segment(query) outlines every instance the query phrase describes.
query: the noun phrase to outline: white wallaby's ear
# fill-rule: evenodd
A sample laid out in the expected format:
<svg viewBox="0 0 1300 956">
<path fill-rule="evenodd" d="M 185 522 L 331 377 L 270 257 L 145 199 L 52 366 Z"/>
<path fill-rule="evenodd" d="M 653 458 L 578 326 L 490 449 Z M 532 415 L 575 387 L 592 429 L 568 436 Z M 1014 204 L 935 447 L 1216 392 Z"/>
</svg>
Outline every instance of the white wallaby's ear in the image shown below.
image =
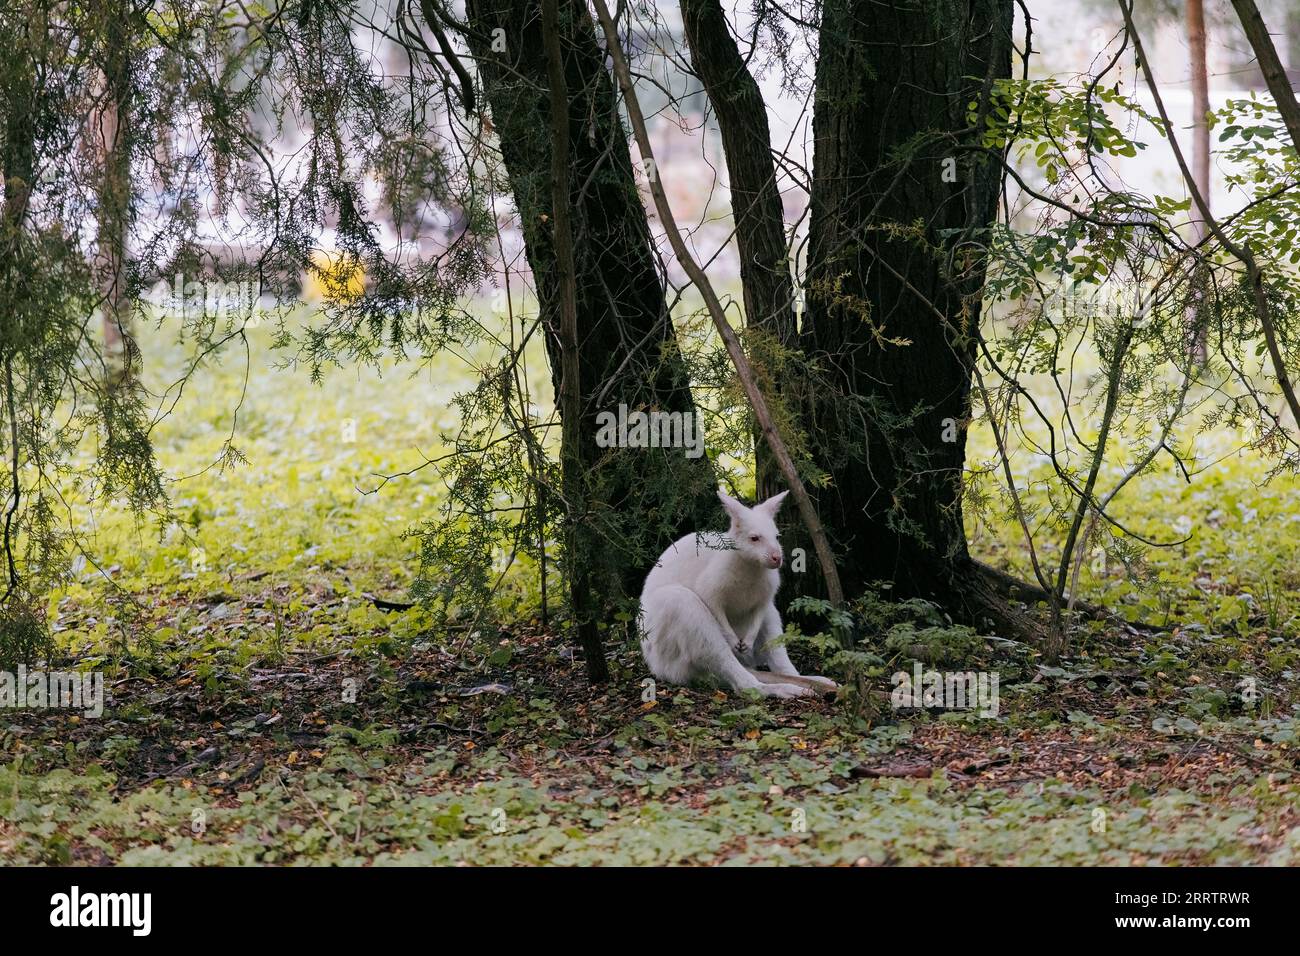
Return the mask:
<svg viewBox="0 0 1300 956">
<path fill-rule="evenodd" d="M 754 510 L 764 512 L 770 516 L 774 516 L 780 507 L 789 492 L 787 490 L 774 495 L 759 504 L 755 506 Z"/>
<path fill-rule="evenodd" d="M 735 520 L 740 520 L 747 509 L 743 504 L 720 489 L 717 493 L 724 509 L 731 518 Z"/>
</svg>

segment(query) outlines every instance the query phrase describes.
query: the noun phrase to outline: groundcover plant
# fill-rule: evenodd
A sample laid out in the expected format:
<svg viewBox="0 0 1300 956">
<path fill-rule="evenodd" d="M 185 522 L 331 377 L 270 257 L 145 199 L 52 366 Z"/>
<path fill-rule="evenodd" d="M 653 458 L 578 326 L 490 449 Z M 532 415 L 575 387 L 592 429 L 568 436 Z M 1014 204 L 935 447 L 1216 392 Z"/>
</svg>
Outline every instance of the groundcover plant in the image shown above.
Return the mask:
<svg viewBox="0 0 1300 956">
<path fill-rule="evenodd" d="M 1300 2 L 1113 0 L 667 0 L 4 0 L 0 15 L 0 859 L 33 865 L 1292 865 L 1300 854 L 1296 676 L 1300 668 L 1300 318 Z M 145 924 L 144 910 L 112 907 L 73 879 L 50 904 L 53 926 Z M 1146 896 L 1116 884 L 1106 902 L 1140 916 Z"/>
</svg>

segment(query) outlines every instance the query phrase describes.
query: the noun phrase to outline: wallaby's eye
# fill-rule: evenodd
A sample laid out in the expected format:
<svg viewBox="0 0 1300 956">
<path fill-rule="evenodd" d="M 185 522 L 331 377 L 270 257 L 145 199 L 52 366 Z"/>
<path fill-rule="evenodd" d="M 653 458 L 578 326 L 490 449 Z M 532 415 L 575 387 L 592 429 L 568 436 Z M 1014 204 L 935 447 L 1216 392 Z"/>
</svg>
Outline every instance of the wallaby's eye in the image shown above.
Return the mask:
<svg viewBox="0 0 1300 956">
<path fill-rule="evenodd" d="M 750 542 L 758 542 L 760 539 L 760 535 L 756 534 L 750 534 Z"/>
</svg>

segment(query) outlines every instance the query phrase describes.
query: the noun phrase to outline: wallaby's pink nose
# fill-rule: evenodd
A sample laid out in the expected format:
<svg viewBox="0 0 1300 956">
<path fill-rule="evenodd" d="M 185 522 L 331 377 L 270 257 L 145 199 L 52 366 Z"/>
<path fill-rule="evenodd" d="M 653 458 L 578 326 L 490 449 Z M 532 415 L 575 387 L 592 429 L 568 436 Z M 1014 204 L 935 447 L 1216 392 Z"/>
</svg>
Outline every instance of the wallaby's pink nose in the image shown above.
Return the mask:
<svg viewBox="0 0 1300 956">
<path fill-rule="evenodd" d="M 780 568 L 783 562 L 783 555 L 779 552 L 773 552 L 769 554 L 769 560 L 771 561 L 773 568 Z"/>
</svg>

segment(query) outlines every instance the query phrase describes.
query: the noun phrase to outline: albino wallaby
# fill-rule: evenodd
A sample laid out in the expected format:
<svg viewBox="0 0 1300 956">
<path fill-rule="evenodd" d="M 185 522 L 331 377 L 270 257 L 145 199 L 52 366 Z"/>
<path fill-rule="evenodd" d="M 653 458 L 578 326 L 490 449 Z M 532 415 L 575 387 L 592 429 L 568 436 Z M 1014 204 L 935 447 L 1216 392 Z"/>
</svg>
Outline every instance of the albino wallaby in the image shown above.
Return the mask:
<svg viewBox="0 0 1300 956">
<path fill-rule="evenodd" d="M 839 685 L 825 677 L 800 677 L 779 639 L 784 629 L 774 603 L 783 557 L 774 517 L 787 492 L 781 492 L 751 509 L 719 490 L 719 496 L 731 522 L 726 534 L 708 532 L 688 535 L 671 545 L 648 575 L 641 596 L 642 653 L 656 679 L 684 685 L 699 677 L 720 680 L 736 691 L 755 690 L 766 696 L 791 697 L 833 692 Z"/>
</svg>

